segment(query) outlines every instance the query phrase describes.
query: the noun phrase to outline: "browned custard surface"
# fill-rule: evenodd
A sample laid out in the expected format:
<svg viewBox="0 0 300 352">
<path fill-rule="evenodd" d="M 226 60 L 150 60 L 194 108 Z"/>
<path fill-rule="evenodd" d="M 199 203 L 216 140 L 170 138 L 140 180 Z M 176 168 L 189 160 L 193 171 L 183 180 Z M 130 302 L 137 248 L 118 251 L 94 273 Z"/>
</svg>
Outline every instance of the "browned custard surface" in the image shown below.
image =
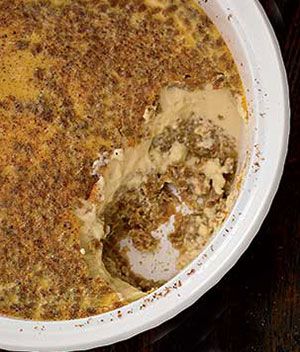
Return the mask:
<svg viewBox="0 0 300 352">
<path fill-rule="evenodd" d="M 202 89 L 208 84 L 215 89 L 229 89 L 233 93 L 243 94 L 238 73 L 225 43 L 209 19 L 193 1 L 124 0 L 1 0 L 0 5 L 0 314 L 29 319 L 46 320 L 73 319 L 101 313 L 128 303 L 127 294 L 118 291 L 100 271 L 91 269 L 91 261 L 85 258 L 102 247 L 101 239 L 94 238 L 87 244 L 82 240 L 83 216 L 77 216 L 84 201 L 88 200 L 100 176 L 92 171 L 94 163 L 101 155 L 111 155 L 113 151 L 134 148 L 151 135 L 151 115 L 145 124 L 145 110 L 157 104 L 161 90 L 173 86 L 188 90 Z M 130 222 L 135 224 L 132 228 L 119 221 L 117 226 L 111 215 L 118 209 L 124 212 L 124 201 L 132 196 L 138 202 L 136 192 L 128 192 L 122 185 L 123 199 L 115 192 L 104 216 L 114 237 L 118 228 L 122 231 L 147 231 L 147 224 L 140 230 L 143 212 Z M 163 129 L 150 146 L 162 152 L 171 148 L 163 144 L 163 139 L 184 144 L 186 126 L 180 121 L 181 130 Z M 236 159 L 235 145 L 232 141 L 220 162 L 224 164 L 229 157 L 232 165 L 228 165 L 225 190 L 214 197 L 226 199 L 234 176 Z M 144 197 L 165 208 L 155 195 L 165 184 L 154 180 L 159 172 L 151 171 L 151 177 L 137 187 L 145 187 Z M 173 165 L 165 170 L 162 177 L 167 183 L 171 179 L 177 180 L 183 175 Z M 183 180 L 196 170 L 191 168 L 180 184 L 183 190 L 189 188 Z M 154 222 L 156 217 L 154 209 L 151 216 L 143 214 Z M 213 194 L 212 182 L 205 194 Z M 199 158 L 212 156 L 202 151 Z M 163 216 L 174 208 L 175 200 Z M 180 243 L 180 237 L 173 235 L 175 242 Z M 146 188 L 153 182 L 159 187 Z M 194 202 L 187 191 L 186 199 Z M 127 282 L 134 283 L 130 275 Z M 216 145 L 220 148 L 220 137 Z M 184 160 L 174 160 L 175 164 Z"/>
</svg>

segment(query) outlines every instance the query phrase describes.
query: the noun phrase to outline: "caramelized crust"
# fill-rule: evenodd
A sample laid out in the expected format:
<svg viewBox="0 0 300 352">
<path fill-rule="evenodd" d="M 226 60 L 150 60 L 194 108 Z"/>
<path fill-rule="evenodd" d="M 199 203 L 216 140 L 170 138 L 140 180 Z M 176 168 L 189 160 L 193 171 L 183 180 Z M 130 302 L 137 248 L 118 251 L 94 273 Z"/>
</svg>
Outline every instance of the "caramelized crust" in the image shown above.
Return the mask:
<svg viewBox="0 0 300 352">
<path fill-rule="evenodd" d="M 108 0 L 2 0 L 0 4 L 0 233 L 0 313 L 20 318 L 43 320 L 72 319 L 105 312 L 126 303 L 103 278 L 92 276 L 80 250 L 80 222 L 74 211 L 88 198 L 97 178 L 92 175 L 92 167 L 99 154 L 135 145 L 141 141 L 148 132 L 144 125 L 143 115 L 146 108 L 157 100 L 160 89 L 172 83 L 189 89 L 200 88 L 210 82 L 215 88 L 228 87 L 234 92 L 241 93 L 242 89 L 237 71 L 226 45 L 209 19 L 192 1 L 180 0 Z"/>
</svg>

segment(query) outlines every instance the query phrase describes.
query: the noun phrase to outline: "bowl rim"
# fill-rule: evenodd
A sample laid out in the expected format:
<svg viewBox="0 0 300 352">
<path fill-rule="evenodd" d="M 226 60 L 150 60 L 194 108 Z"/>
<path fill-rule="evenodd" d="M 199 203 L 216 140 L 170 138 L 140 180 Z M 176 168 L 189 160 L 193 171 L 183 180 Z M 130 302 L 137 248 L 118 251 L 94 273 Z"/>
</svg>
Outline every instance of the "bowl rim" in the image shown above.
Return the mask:
<svg viewBox="0 0 300 352">
<path fill-rule="evenodd" d="M 258 157 L 257 151 L 252 153 L 249 169 L 246 177 L 247 181 L 241 192 L 247 199 L 243 207 L 244 213 L 237 221 L 235 217 L 239 209 L 239 203 L 244 202 L 240 196 L 229 218 L 219 232 L 224 238 L 230 227 L 230 240 L 221 243 L 215 254 L 210 245 L 210 254 L 203 253 L 185 269 L 165 285 L 143 299 L 139 300 L 117 310 L 93 317 L 75 320 L 52 322 L 39 322 L 0 317 L 0 347 L 7 350 L 54 351 L 81 350 L 107 345 L 126 339 L 156 326 L 170 319 L 191 305 L 220 280 L 233 266 L 248 247 L 259 229 L 270 207 L 278 187 L 282 174 L 288 146 L 290 108 L 287 78 L 278 42 L 268 18 L 258 0 L 246 0 L 242 2 L 234 0 L 215 1 L 222 10 L 222 15 L 232 21 L 232 26 L 241 30 L 241 38 L 247 30 L 247 46 L 251 41 L 251 47 L 245 49 L 253 56 L 255 51 L 255 58 L 249 58 L 253 65 L 255 59 L 260 69 L 255 71 L 265 85 L 269 96 L 253 97 L 258 106 L 255 115 L 263 109 L 265 117 L 256 122 L 256 139 L 262 143 L 263 154 L 266 160 L 257 171 L 252 168 Z M 200 4 L 209 12 L 210 7 L 214 6 L 209 2 Z M 255 189 L 251 195 L 246 195 L 248 186 Z M 276 88 L 271 85 L 267 80 L 271 78 L 276 81 Z M 276 123 L 269 120 L 274 116 L 276 107 Z M 261 135 L 259 127 L 266 133 Z M 212 242 L 218 244 L 218 237 Z"/>
</svg>

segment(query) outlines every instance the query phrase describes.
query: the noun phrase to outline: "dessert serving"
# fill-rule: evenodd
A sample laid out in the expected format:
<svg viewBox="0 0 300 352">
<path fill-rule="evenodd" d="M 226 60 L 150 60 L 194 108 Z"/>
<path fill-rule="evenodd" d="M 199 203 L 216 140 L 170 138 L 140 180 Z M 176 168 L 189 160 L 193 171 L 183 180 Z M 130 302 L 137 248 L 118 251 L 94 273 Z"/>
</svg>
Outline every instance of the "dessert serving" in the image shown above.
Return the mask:
<svg viewBox="0 0 300 352">
<path fill-rule="evenodd" d="M 227 46 L 215 26 L 194 0 L 5 0 L 0 3 L 0 268 L 0 315 L 35 320 L 59 320 L 80 318 L 107 312 L 137 299 L 157 288 L 175 275 L 198 255 L 225 220 L 236 198 L 241 180 L 241 140 L 247 115 L 246 102 L 239 73 Z"/>
</svg>

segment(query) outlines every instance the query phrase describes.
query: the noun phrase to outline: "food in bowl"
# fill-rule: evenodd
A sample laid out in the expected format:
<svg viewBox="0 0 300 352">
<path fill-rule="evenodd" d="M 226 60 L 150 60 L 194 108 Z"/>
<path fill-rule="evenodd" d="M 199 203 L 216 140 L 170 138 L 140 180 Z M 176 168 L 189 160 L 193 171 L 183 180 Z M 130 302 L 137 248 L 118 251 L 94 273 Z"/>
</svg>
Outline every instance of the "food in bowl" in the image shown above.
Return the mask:
<svg viewBox="0 0 300 352">
<path fill-rule="evenodd" d="M 240 179 L 239 161 L 243 122 L 246 118 L 246 102 L 237 68 L 224 41 L 214 25 L 194 1 L 52 0 L 13 0 L 0 3 L 1 46 L 0 69 L 0 234 L 1 242 L 0 313 L 8 316 L 36 320 L 52 320 L 73 319 L 103 313 L 138 299 L 170 278 L 196 257 L 223 222 L 232 207 Z M 148 278 L 141 274 L 145 262 L 150 268 Z M 169 260 L 156 260 L 157 252 Z"/>
</svg>

